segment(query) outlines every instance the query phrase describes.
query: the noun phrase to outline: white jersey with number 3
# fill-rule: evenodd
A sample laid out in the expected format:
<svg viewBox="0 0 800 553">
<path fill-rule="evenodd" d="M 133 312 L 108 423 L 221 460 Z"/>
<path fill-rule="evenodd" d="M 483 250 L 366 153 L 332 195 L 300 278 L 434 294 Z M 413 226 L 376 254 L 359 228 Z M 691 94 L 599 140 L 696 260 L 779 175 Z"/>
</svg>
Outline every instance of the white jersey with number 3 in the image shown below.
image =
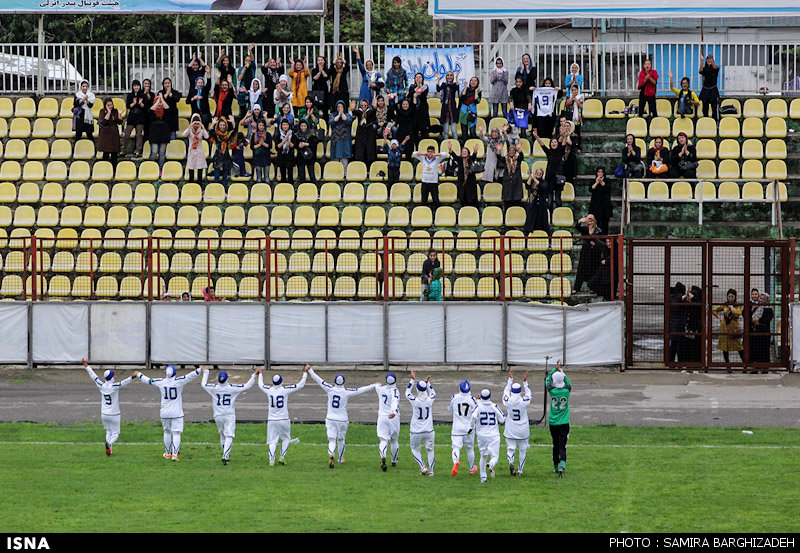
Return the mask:
<svg viewBox="0 0 800 553">
<path fill-rule="evenodd" d="M 527 409 L 531 401 L 531 392 L 527 382 L 523 382 L 523 391 L 519 394 L 514 394 L 510 391 L 514 380 L 510 377 L 504 390 L 503 403 L 507 410 L 504 431 L 504 437 L 514 439 L 528 439 L 530 436 L 530 427 Z"/>
</svg>

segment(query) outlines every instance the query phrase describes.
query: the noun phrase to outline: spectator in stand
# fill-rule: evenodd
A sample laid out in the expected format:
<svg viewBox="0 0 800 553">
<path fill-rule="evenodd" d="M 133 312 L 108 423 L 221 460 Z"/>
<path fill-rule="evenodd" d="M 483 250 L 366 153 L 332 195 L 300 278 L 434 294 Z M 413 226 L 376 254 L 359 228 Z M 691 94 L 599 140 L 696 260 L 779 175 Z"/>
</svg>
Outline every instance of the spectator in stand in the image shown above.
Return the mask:
<svg viewBox="0 0 800 553">
<path fill-rule="evenodd" d="M 444 84 L 440 82 L 441 75 L 437 73 L 437 91 L 440 95 L 442 107 L 440 118 L 440 122 L 443 126 L 443 139 L 451 138 L 458 139 L 457 133 L 458 111 L 457 100 L 459 93 L 457 78 L 458 74 L 454 74 L 453 71 L 446 71 Z"/>
<path fill-rule="evenodd" d="M 646 103 L 648 110 L 648 118 L 650 119 L 657 115 L 656 100 L 656 88 L 659 75 L 652 67 L 652 60 L 646 59 L 638 78 L 639 99 L 638 110 L 638 116 L 644 117 L 644 109 Z"/>
<path fill-rule="evenodd" d="M 701 65 L 698 73 L 702 76 L 702 89 L 699 98 L 703 104 L 703 116 L 710 116 L 719 121 L 718 105 L 720 97 L 719 91 L 717 83 L 720 68 L 714 60 L 713 55 L 709 52 L 705 58 L 705 64 L 703 64 L 703 56 L 701 53 Z"/>
<path fill-rule="evenodd" d="M 280 169 L 280 174 L 281 182 L 290 183 L 294 183 L 293 175 L 293 171 L 295 163 L 295 156 L 296 142 L 293 133 L 292 127 L 286 118 L 280 122 L 279 129 L 275 134 L 274 140 L 275 144 L 275 149 L 277 153 L 275 161 L 276 168 Z"/>
<path fill-rule="evenodd" d="M 345 171 L 348 163 L 352 155 L 352 138 L 351 134 L 352 116 L 347 110 L 347 105 L 342 99 L 336 102 L 334 113 L 331 114 L 329 121 L 329 126 L 331 130 L 331 146 L 330 159 L 341 163 Z"/>
<path fill-rule="evenodd" d="M 280 114 L 284 105 L 289 105 L 291 110 L 291 102 L 293 95 L 289 87 L 289 78 L 285 75 L 281 75 L 278 82 L 277 86 L 274 91 L 273 98 L 276 114 Z"/>
<path fill-rule="evenodd" d="M 552 79 L 548 77 L 544 79 L 541 87 L 534 88 L 531 101 L 535 103 L 536 123 L 537 134 L 544 139 L 551 139 L 557 121 L 556 106 L 558 98 L 563 97 L 563 92 L 559 87 L 555 87 Z"/>
<path fill-rule="evenodd" d="M 476 138 L 476 127 L 478 118 L 477 113 L 477 107 L 482 97 L 478 78 L 473 76 L 463 90 L 459 102 L 459 123 L 461 126 L 461 132 L 462 140 L 467 140 L 467 138 Z"/>
<path fill-rule="evenodd" d="M 150 79 L 143 79 L 142 84 L 142 90 L 144 97 L 143 107 L 145 111 L 144 120 L 144 136 L 143 134 L 144 141 L 149 141 L 150 126 L 153 116 L 153 112 L 151 109 L 155 101 L 155 94 L 152 90 L 152 84 Z"/>
<path fill-rule="evenodd" d="M 233 176 L 247 178 L 251 176 L 247 171 L 247 167 L 244 156 L 245 147 L 250 143 L 243 133 L 238 132 L 236 138 L 236 143 L 231 152 Z M 235 129 L 235 124 L 232 124 L 230 128 Z"/>
<path fill-rule="evenodd" d="M 205 78 L 201 76 L 190 82 L 194 82 L 194 88 L 189 90 L 185 101 L 191 108 L 191 113 L 200 115 L 203 124 L 208 125 L 211 120 L 211 115 L 209 102 L 209 98 L 211 86 L 211 82 L 208 75 Z"/>
<path fill-rule="evenodd" d="M 370 100 L 361 99 L 359 108 L 353 111 L 353 116 L 356 120 L 356 131 L 353 152 L 353 160 L 364 162 L 368 168 L 371 163 L 377 159 L 376 144 L 376 119 L 375 110 L 372 108 Z"/>
<path fill-rule="evenodd" d="M 257 65 L 253 57 L 252 51 L 255 46 L 252 42 L 248 47 L 248 52 L 244 59 L 242 67 L 238 68 L 236 72 L 236 80 L 238 87 L 238 92 L 237 97 L 240 109 L 240 113 L 243 113 L 247 110 L 249 95 L 251 91 L 251 85 L 256 76 Z"/>
<path fill-rule="evenodd" d="M 428 289 L 427 301 L 443 301 L 442 292 L 442 280 L 443 272 L 441 267 L 435 267 L 431 273 Z"/>
<path fill-rule="evenodd" d="M 420 163 L 422 167 L 421 186 L 421 195 L 423 204 L 428 204 L 429 197 L 431 197 L 434 211 L 439 205 L 439 165 L 443 159 L 448 155 L 443 153 L 437 154 L 434 146 L 428 146 L 426 153 L 424 154 L 415 151 L 413 155 Z"/>
<path fill-rule="evenodd" d="M 673 71 L 668 71 L 669 83 L 670 89 L 677 97 L 676 101 L 678 112 L 681 118 L 684 118 L 687 114 L 691 116 L 694 112 L 694 109 L 700 106 L 700 101 L 696 94 L 690 90 L 690 81 L 688 77 L 681 78 L 681 89 L 674 88 L 673 76 Z"/>
<path fill-rule="evenodd" d="M 663 144 L 663 139 L 660 137 L 656 137 L 653 142 L 653 146 L 648 150 L 647 157 L 647 174 L 648 178 L 656 178 L 660 175 L 668 173 L 670 162 L 670 152 Z"/>
<path fill-rule="evenodd" d="M 276 112 L 275 98 L 274 94 L 279 82 L 280 78 L 284 74 L 284 69 L 281 63 L 281 57 L 276 60 L 271 58 L 262 66 L 261 70 L 264 77 L 263 86 L 263 90 L 264 99 L 261 105 L 266 115 L 272 117 Z"/>
<path fill-rule="evenodd" d="M 229 82 L 225 80 L 215 83 L 213 98 L 216 104 L 215 110 L 212 118 L 224 118 L 228 119 L 230 124 L 233 125 L 232 107 L 235 94 L 234 93 Z"/>
<path fill-rule="evenodd" d="M 250 135 L 250 145 L 253 151 L 253 169 L 256 183 L 265 183 L 269 184 L 269 172 L 272 141 L 272 137 L 267 128 L 267 122 L 262 118 L 257 120 L 255 132 Z"/>
<path fill-rule="evenodd" d="M 245 113 L 245 111 L 252 111 L 256 105 L 263 106 L 266 100 L 263 87 L 262 88 L 260 79 L 254 78 L 251 82 L 247 92 L 248 100 L 247 99 L 246 109 L 240 111 L 240 113 Z"/>
<path fill-rule="evenodd" d="M 404 147 L 406 154 L 406 159 L 410 162 L 412 159 L 412 154 L 416 146 L 416 142 L 414 139 L 414 117 L 415 109 L 409 98 L 405 97 L 399 102 L 390 106 L 390 118 L 395 123 L 394 136 Z M 405 146 L 407 142 L 409 146 Z"/>
<path fill-rule="evenodd" d="M 503 208 L 505 212 L 510 206 L 518 206 L 522 204 L 523 190 L 523 186 L 521 170 L 524 162 L 524 157 L 513 144 L 508 147 L 508 153 L 505 157 L 505 163 L 506 169 L 502 184 L 502 192 Z"/>
<path fill-rule="evenodd" d="M 98 130 L 97 151 L 103 153 L 102 159 L 105 161 L 110 161 L 113 167 L 116 167 L 117 162 L 120 149 L 120 136 L 119 127 L 122 123 L 122 119 L 118 111 L 114 106 L 112 97 L 104 99 L 104 106 L 100 111 L 98 120 L 99 132 Z"/>
<path fill-rule="evenodd" d="M 571 120 L 576 126 L 575 132 L 579 137 L 582 124 L 582 112 L 584 101 L 584 94 L 582 93 L 577 85 L 572 85 L 570 93 L 565 102 L 564 112 L 568 114 L 568 120 Z"/>
<path fill-rule="evenodd" d="M 306 119 L 299 119 L 298 128 L 296 135 L 298 182 L 306 182 L 306 175 L 308 172 L 308 180 L 317 185 L 317 180 L 315 170 L 317 139 L 313 130 Z M 376 141 L 373 140 L 373 146 Z"/>
<path fill-rule="evenodd" d="M 602 242 L 593 237 L 604 234 L 605 229 L 600 229 L 597 225 L 597 221 L 593 213 L 579 219 L 575 224 L 575 228 L 584 238 L 575 279 L 573 294 L 576 294 L 580 292 L 584 282 L 588 282 L 596 272 L 600 264 L 600 252 L 601 254 Z"/>
<path fill-rule="evenodd" d="M 372 105 L 375 110 L 376 118 L 376 136 L 383 136 L 388 126 L 391 124 L 390 118 L 389 108 L 386 103 L 385 96 L 380 95 L 375 99 L 373 99 Z"/>
<path fill-rule="evenodd" d="M 539 167 L 534 172 L 530 173 L 527 183 L 528 195 L 526 206 L 526 219 L 523 231 L 525 236 L 536 230 L 541 230 L 550 235 L 551 229 L 549 222 L 548 203 L 545 192 L 546 188 L 543 170 Z"/>
<path fill-rule="evenodd" d="M 232 157 L 232 150 L 237 146 L 237 135 L 233 126 L 224 118 L 214 117 L 209 132 L 209 140 L 212 144 L 216 144 L 212 160 L 214 167 L 214 181 L 221 183 L 226 190 L 233 162 Z"/>
<path fill-rule="evenodd" d="M 89 90 L 89 85 L 88 81 L 84 80 L 80 84 L 73 101 L 73 129 L 76 133 L 75 138 L 76 141 L 80 140 L 84 133 L 88 139 L 92 140 L 94 128 L 93 107 L 95 100 L 95 94 Z"/>
<path fill-rule="evenodd" d="M 599 227 L 605 232 L 609 232 L 609 222 L 613 212 L 613 205 L 611 201 L 610 188 L 606 181 L 605 169 L 599 166 L 596 170 L 595 180 L 591 186 L 591 197 L 589 207 L 589 212 L 595 215 Z"/>
<path fill-rule="evenodd" d="M 349 67 L 340 51 L 333 65 L 329 70 L 331 84 L 329 100 L 334 112 L 337 110 L 336 105 L 339 101 L 345 102 L 345 107 L 350 101 L 349 87 L 348 82 Z"/>
<path fill-rule="evenodd" d="M 491 92 L 489 101 L 492 107 L 492 117 L 498 117 L 501 110 L 503 118 L 507 117 L 509 96 L 508 88 L 509 84 L 509 72 L 504 66 L 503 58 L 498 57 L 495 61 L 495 66 L 490 75 Z"/>
<path fill-rule="evenodd" d="M 387 73 L 385 81 L 389 104 L 391 106 L 401 101 L 408 90 L 408 76 L 406 70 L 402 68 L 402 62 L 400 56 L 395 56 L 392 60 L 391 67 Z"/>
<path fill-rule="evenodd" d="M 472 155 L 466 147 L 462 147 L 458 157 L 452 150 L 452 142 L 448 142 L 448 152 L 456 167 L 456 182 L 459 200 L 462 206 L 478 206 L 478 191 L 477 178 L 475 172 L 471 170 L 473 165 L 477 159 L 478 144 L 475 144 Z"/>
<path fill-rule="evenodd" d="M 729 364 L 730 360 L 729 353 L 736 350 L 742 363 L 744 363 L 742 339 L 742 330 L 739 323 L 743 310 L 743 306 L 737 303 L 737 291 L 732 288 L 728 290 L 726 297 L 726 303 L 713 308 L 712 315 L 718 319 L 720 324 L 717 349 L 721 351 L 725 362 Z M 732 372 L 730 365 L 727 372 Z"/>
<path fill-rule="evenodd" d="M 198 113 L 193 114 L 188 128 L 183 132 L 183 136 L 188 138 L 188 143 L 186 161 L 186 166 L 189 176 L 189 182 L 194 182 L 202 186 L 204 181 L 203 174 L 208 167 L 205 152 L 203 148 L 203 141 L 209 139 L 209 134 L 202 122 L 202 118 Z"/>
<path fill-rule="evenodd" d="M 186 71 L 189 83 L 194 83 L 198 79 L 210 74 L 210 69 L 200 56 L 200 52 L 194 52 L 190 61 L 186 68 Z"/>
<path fill-rule="evenodd" d="M 670 287 L 670 292 L 668 297 L 669 305 L 669 362 L 674 363 L 678 358 L 680 346 L 683 341 L 686 325 L 686 313 L 684 304 L 686 301 L 686 288 L 683 283 L 677 282 L 674 287 Z M 602 270 L 602 263 L 598 270 Z"/>
<path fill-rule="evenodd" d="M 236 74 L 236 71 L 233 66 L 230 58 L 227 54 L 224 48 L 220 51 L 220 55 L 215 65 L 215 75 L 217 83 L 227 80 L 231 88 L 233 87 Z"/>
<path fill-rule="evenodd" d="M 314 101 L 310 95 L 306 97 L 305 106 L 299 110 L 297 119 L 298 123 L 303 120 L 307 123 L 309 132 L 314 133 L 320 128 L 320 122 L 324 121 L 323 116 L 323 112 L 321 108 L 315 106 Z"/>
<path fill-rule="evenodd" d="M 503 155 L 503 148 L 506 143 L 505 131 L 508 127 L 507 123 L 502 136 L 499 128 L 493 127 L 490 131 L 489 136 L 485 136 L 484 124 L 479 124 L 477 128 L 478 136 L 484 143 L 486 152 L 485 157 L 484 170 L 482 174 L 482 179 L 484 183 L 495 182 L 502 182 L 503 175 L 505 170 L 505 161 Z"/>
<path fill-rule="evenodd" d="M 203 288 L 202 292 L 204 297 L 204 301 L 211 302 L 223 301 L 225 299 L 217 298 L 215 292 L 215 286 L 207 286 L 209 287 Z"/>
<path fill-rule="evenodd" d="M 289 122 L 291 128 L 294 128 L 295 124 L 295 119 L 294 115 L 292 111 L 292 106 L 288 103 L 284 103 L 281 107 L 279 112 L 274 121 L 276 126 L 276 128 L 280 128 L 281 123 L 285 120 Z"/>
<path fill-rule="evenodd" d="M 290 86 L 292 93 L 291 105 L 296 116 L 300 109 L 304 107 L 306 98 L 308 95 L 307 80 L 310 75 L 310 71 L 308 68 L 306 58 L 294 60 L 292 68 L 288 71 L 288 76 L 291 80 Z"/>
<path fill-rule="evenodd" d="M 311 73 L 312 86 L 310 94 L 312 97 L 315 107 L 322 110 L 324 120 L 327 120 L 329 104 L 329 89 L 330 79 L 325 57 L 320 55 L 316 59 L 316 65 L 311 69 Z"/>
<path fill-rule="evenodd" d="M 414 82 L 408 90 L 406 97 L 409 98 L 414 107 L 413 127 L 415 144 L 419 144 L 422 139 L 428 138 L 428 131 L 430 124 L 430 120 L 429 109 L 427 99 L 429 87 L 424 82 L 424 78 L 422 73 L 415 73 Z"/>
<path fill-rule="evenodd" d="M 167 112 L 172 109 L 159 93 L 156 97 L 151 110 L 154 116 L 151 121 L 149 139 L 151 152 L 150 157 L 150 161 L 157 161 L 160 172 L 166 160 L 166 153 L 167 147 L 170 141 L 170 128 L 167 119 Z"/>
<path fill-rule="evenodd" d="M 178 104 L 182 97 L 181 93 L 172 88 L 172 82 L 170 78 L 166 78 L 162 80 L 162 89 L 159 93 L 164 101 L 169 107 L 165 113 L 166 118 L 170 131 L 170 140 L 176 139 L 179 128 Z"/>
<path fill-rule="evenodd" d="M 544 178 L 544 182 L 540 184 L 540 189 L 543 183 L 544 187 L 540 192 L 547 200 L 548 208 L 552 214 L 555 201 L 554 194 L 558 183 L 559 177 L 562 172 L 561 168 L 563 164 L 564 148 L 557 138 L 551 138 L 549 146 L 544 143 L 538 135 L 537 131 L 534 128 L 534 137 L 547 158 L 547 170 Z M 558 206 L 560 207 L 560 193 Z"/>
<path fill-rule="evenodd" d="M 762 363 L 768 363 L 771 361 L 770 354 L 770 344 L 772 339 L 771 332 L 771 326 L 774 319 L 774 312 L 770 305 L 770 300 L 769 295 L 762 292 L 759 296 L 759 302 L 754 307 L 750 316 L 750 358 L 751 362 Z M 767 373 L 766 369 L 762 368 L 761 373 Z M 753 374 L 759 371 L 753 370 Z"/>
<path fill-rule="evenodd" d="M 252 106 L 252 110 L 248 111 L 247 112 L 241 122 L 241 126 L 247 129 L 246 137 L 249 141 L 257 131 L 259 121 L 265 121 L 266 126 L 268 127 L 272 124 L 272 120 L 265 117 L 260 105 L 257 103 Z"/>
<path fill-rule="evenodd" d="M 635 142 L 635 136 L 629 133 L 626 137 L 626 144 L 622 151 L 621 165 L 624 178 L 641 178 L 644 174 L 644 169 L 641 157 L 641 148 Z"/>
<path fill-rule="evenodd" d="M 670 157 L 671 161 L 671 170 L 673 178 L 681 178 L 692 179 L 696 178 L 696 172 L 698 164 L 695 146 L 688 140 L 686 133 L 680 132 L 677 138 L 676 145 L 674 146 Z"/>
<path fill-rule="evenodd" d="M 395 139 L 391 140 L 391 144 L 387 143 L 387 137 L 389 133 L 387 132 L 384 136 L 384 151 L 387 155 L 387 167 L 388 171 L 387 184 L 389 187 L 393 184 L 399 181 L 400 169 L 405 145 Z M 406 142 L 410 140 L 410 136 L 405 138 Z"/>
<path fill-rule="evenodd" d="M 145 113 L 146 109 L 144 106 L 145 99 L 141 84 L 137 79 L 132 82 L 132 90 L 126 97 L 127 116 L 122 139 L 121 156 L 128 156 L 128 141 L 130 138 L 131 131 L 135 131 L 135 137 L 134 158 L 140 158 L 143 150 L 144 133 Z"/>
<path fill-rule="evenodd" d="M 362 100 L 367 100 L 370 106 L 384 85 L 384 81 L 380 73 L 375 69 L 373 60 L 368 60 L 362 62 L 358 48 L 354 46 L 353 51 L 356 56 L 357 63 L 362 77 L 362 82 L 359 94 L 359 105 Z"/>
<path fill-rule="evenodd" d="M 554 191 L 554 197 L 555 203 L 559 208 L 562 204 L 561 197 L 565 182 L 575 183 L 578 171 L 578 164 L 577 155 L 580 150 L 580 138 L 575 132 L 575 124 L 571 121 L 563 121 L 559 138 L 559 142 L 563 148 L 563 160 L 561 168 L 564 179 L 557 179 Z"/>
<path fill-rule="evenodd" d="M 580 73 L 580 65 L 577 63 L 572 63 L 570 67 L 570 71 L 564 79 L 564 88 L 568 99 L 572 94 L 572 87 L 577 85 L 579 91 L 583 90 L 583 85 L 584 81 L 583 77 Z"/>
<path fill-rule="evenodd" d="M 511 89 L 510 94 L 512 109 L 508 116 L 509 121 L 518 131 L 521 138 L 526 138 L 529 120 L 533 110 L 528 89 L 524 85 L 524 81 L 522 77 L 518 75 L 515 79 L 515 86 Z"/>
<path fill-rule="evenodd" d="M 608 301 L 615 299 L 620 279 L 620 271 L 617 262 L 617 250 L 615 246 L 614 241 L 610 236 L 605 239 L 605 244 L 601 249 L 599 267 L 594 276 L 587 282 L 589 289 L 599 296 Z M 681 348 L 679 345 L 678 354 L 678 359 L 681 360 Z"/>
<path fill-rule="evenodd" d="M 537 75 L 536 67 L 532 63 L 530 55 L 526 53 L 522 57 L 521 63 L 515 74 L 515 79 L 520 76 L 522 79 L 524 88 L 528 92 L 529 96 L 536 87 Z"/>
<path fill-rule="evenodd" d="M 422 287 L 420 301 L 424 301 L 427 295 L 426 291 L 429 290 L 433 272 L 436 268 L 440 268 L 441 264 L 438 258 L 438 254 L 434 249 L 429 250 L 427 259 L 423 262 L 421 275 Z"/>
</svg>

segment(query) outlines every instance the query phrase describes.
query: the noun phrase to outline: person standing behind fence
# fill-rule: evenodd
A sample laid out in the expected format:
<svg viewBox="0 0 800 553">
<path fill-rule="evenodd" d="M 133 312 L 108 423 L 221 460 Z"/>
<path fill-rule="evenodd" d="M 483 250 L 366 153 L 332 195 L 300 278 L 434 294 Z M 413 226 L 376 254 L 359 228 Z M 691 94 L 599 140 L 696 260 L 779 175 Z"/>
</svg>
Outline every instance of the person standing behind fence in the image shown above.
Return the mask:
<svg viewBox="0 0 800 553">
<path fill-rule="evenodd" d="M 428 289 L 427 301 L 443 301 L 442 290 L 442 280 L 443 272 L 441 267 L 436 267 L 432 271 Z"/>
<path fill-rule="evenodd" d="M 581 69 L 579 63 L 572 63 L 570 67 L 570 73 L 565 78 L 563 83 L 567 98 L 571 97 L 572 93 L 572 87 L 576 85 L 581 92 L 583 89 L 584 78 L 580 73 Z"/>
<path fill-rule="evenodd" d="M 700 288 L 696 286 L 692 286 L 686 293 L 683 299 L 685 303 L 684 309 L 686 314 L 685 320 L 686 322 L 685 333 L 678 350 L 678 362 L 699 363 L 701 358 L 703 319 L 703 309 L 701 304 L 702 296 L 702 292 Z"/>
<path fill-rule="evenodd" d="M 158 161 L 159 171 L 161 171 L 166 161 L 166 152 L 170 139 L 170 128 L 167 119 L 167 114 L 171 109 L 159 92 L 151 109 L 154 116 L 151 122 L 149 139 L 151 151 L 149 161 Z"/>
<path fill-rule="evenodd" d="M 135 134 L 135 139 L 134 158 L 140 158 L 143 150 L 144 133 L 145 113 L 146 109 L 144 106 L 144 94 L 141 88 L 141 83 L 137 80 L 132 81 L 132 91 L 126 96 L 126 102 L 127 116 L 122 138 L 121 157 L 128 155 L 128 142 L 132 130 Z"/>
<path fill-rule="evenodd" d="M 293 60 L 292 68 L 288 72 L 288 77 L 292 80 L 290 85 L 293 95 L 291 102 L 294 114 L 297 115 L 300 109 L 305 106 L 305 100 L 308 94 L 307 80 L 310 75 L 310 71 L 307 64 L 306 58 Z"/>
<path fill-rule="evenodd" d="M 401 101 L 404 97 L 408 89 L 408 76 L 406 70 L 402 68 L 402 62 L 400 56 L 395 56 L 392 60 L 391 67 L 387 73 L 385 81 L 388 98 L 390 106 Z"/>
<path fill-rule="evenodd" d="M 182 97 L 181 93 L 172 87 L 172 82 L 170 78 L 166 78 L 162 80 L 162 89 L 159 93 L 164 101 L 169 107 L 165 114 L 166 120 L 169 126 L 170 132 L 170 141 L 176 138 L 179 126 L 178 104 Z"/>
<path fill-rule="evenodd" d="M 726 303 L 713 308 L 712 313 L 720 322 L 720 326 L 717 349 L 722 352 L 725 363 L 730 363 L 729 355 L 731 351 L 737 351 L 741 361 L 744 363 L 742 339 L 742 331 L 739 325 L 743 309 L 742 305 L 737 305 L 737 291 L 732 288 L 728 290 L 726 297 Z M 731 366 L 728 366 L 728 372 L 732 372 Z"/>
<path fill-rule="evenodd" d="M 495 66 L 492 70 L 490 77 L 491 90 L 490 95 L 490 101 L 492 108 L 492 117 L 498 117 L 501 110 L 503 118 L 507 117 L 508 110 L 509 92 L 508 88 L 509 82 L 509 72 L 504 66 L 504 62 L 502 58 L 498 57 L 495 61 Z"/>
<path fill-rule="evenodd" d="M 95 100 L 95 94 L 89 90 L 89 85 L 88 81 L 84 80 L 80 84 L 73 101 L 73 129 L 76 133 L 75 140 L 79 141 L 84 133 L 89 140 L 93 139 L 94 124 L 93 113 L 93 107 Z"/>
<path fill-rule="evenodd" d="M 111 163 L 114 168 L 116 166 L 120 149 L 120 139 L 119 126 L 123 123 L 118 111 L 114 106 L 112 97 L 104 99 L 104 106 L 99 113 L 98 126 L 99 126 L 97 144 L 97 150 L 103 153 L 102 159 Z"/>
<path fill-rule="evenodd" d="M 718 106 L 720 95 L 717 83 L 720 68 L 715 62 L 712 54 L 708 53 L 705 58 L 701 55 L 701 65 L 698 73 L 702 76 L 702 89 L 698 99 L 703 103 L 703 116 L 710 116 L 719 121 Z"/>
<path fill-rule="evenodd" d="M 613 206 L 610 193 L 610 187 L 606 181 L 605 169 L 599 166 L 596 170 L 596 175 L 594 183 L 590 186 L 591 192 L 591 197 L 588 211 L 596 216 L 598 225 L 604 232 L 609 233 L 610 219 L 613 212 Z"/>
<path fill-rule="evenodd" d="M 427 259 L 423 262 L 421 275 L 422 287 L 420 301 L 424 301 L 427 297 L 426 290 L 428 290 L 433 271 L 436 268 L 440 268 L 440 263 L 437 252 L 434 250 L 429 250 Z"/>
<path fill-rule="evenodd" d="M 684 306 L 686 289 L 684 283 L 678 282 L 670 290 L 668 298 L 669 322 L 669 359 L 670 363 L 674 363 L 678 357 L 679 349 L 682 342 L 686 326 L 686 314 Z"/>
<path fill-rule="evenodd" d="M 648 108 L 648 119 L 657 116 L 656 101 L 656 87 L 659 76 L 657 72 L 652 67 L 652 61 L 648 59 L 644 63 L 643 67 L 639 74 L 638 81 L 639 96 L 638 111 L 639 116 L 644 118 L 644 112 L 645 104 Z"/>
<path fill-rule="evenodd" d="M 750 344 L 750 359 L 753 362 L 764 363 L 770 363 L 771 324 L 774 318 L 774 312 L 769 303 L 770 299 L 767 293 L 760 294 L 758 304 L 753 306 L 750 323 L 751 327 Z M 767 369 L 761 368 L 761 373 L 767 373 Z M 754 374 L 759 370 L 753 370 Z"/>
<path fill-rule="evenodd" d="M 186 166 L 189 176 L 188 182 L 194 182 L 202 186 L 204 181 L 203 174 L 207 167 L 206 155 L 203 146 L 203 141 L 208 139 L 209 135 L 202 122 L 200 114 L 194 113 L 192 117 L 189 127 L 183 132 L 183 136 L 188 138 L 188 143 L 186 161 Z"/>
<path fill-rule="evenodd" d="M 459 74 L 452 71 L 446 71 L 444 84 L 440 82 L 441 75 L 437 73 L 437 92 L 439 93 L 442 107 L 440 117 L 440 122 L 443 127 L 443 139 L 451 138 L 457 139 L 457 133 L 458 113 L 457 100 L 459 92 L 457 79 Z"/>
<path fill-rule="evenodd" d="M 598 227 L 596 218 L 593 214 L 589 214 L 581 218 L 576 222 L 575 228 L 581 235 L 589 237 L 583 240 L 583 244 L 581 248 L 577 271 L 576 272 L 573 294 L 580 292 L 584 282 L 588 282 L 596 272 L 599 265 L 601 244 L 594 236 L 603 234 L 604 230 Z"/>
<path fill-rule="evenodd" d="M 262 107 L 266 117 L 270 117 L 274 116 L 276 112 L 276 108 L 274 94 L 279 81 L 284 72 L 280 56 L 277 60 L 271 58 L 262 66 L 261 71 L 264 77 L 263 86 L 264 91 L 263 94 L 264 97 Z"/>
</svg>

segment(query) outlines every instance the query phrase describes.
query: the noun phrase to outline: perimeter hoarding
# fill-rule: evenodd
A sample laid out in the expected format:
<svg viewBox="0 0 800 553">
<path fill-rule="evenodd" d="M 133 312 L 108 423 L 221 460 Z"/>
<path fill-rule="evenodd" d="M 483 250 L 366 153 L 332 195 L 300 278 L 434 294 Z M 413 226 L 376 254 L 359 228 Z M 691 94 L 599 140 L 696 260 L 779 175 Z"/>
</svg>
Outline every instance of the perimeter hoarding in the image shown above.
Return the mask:
<svg viewBox="0 0 800 553">
<path fill-rule="evenodd" d="M 292 14 L 323 15 L 325 0 L 0 0 L 0 12 L 55 14 L 87 13 L 98 14 L 104 13 L 113 14 L 143 14 L 150 13 L 173 14 L 197 13 L 202 14 L 224 13 L 255 14 L 267 15 L 274 14 Z"/>
<path fill-rule="evenodd" d="M 766 0 L 756 3 L 746 0 L 697 0 L 690 2 L 682 0 L 660 0 L 656 5 L 650 0 L 612 0 L 608 2 L 598 2 L 594 0 L 575 0 L 554 4 L 549 0 L 507 0 L 489 3 L 484 0 L 429 0 L 429 13 L 436 18 L 448 19 L 527 18 L 568 18 L 583 17 L 592 18 L 615 17 L 647 18 L 682 17 L 738 17 L 797 16 L 800 12 L 800 4 L 795 0 Z"/>
</svg>

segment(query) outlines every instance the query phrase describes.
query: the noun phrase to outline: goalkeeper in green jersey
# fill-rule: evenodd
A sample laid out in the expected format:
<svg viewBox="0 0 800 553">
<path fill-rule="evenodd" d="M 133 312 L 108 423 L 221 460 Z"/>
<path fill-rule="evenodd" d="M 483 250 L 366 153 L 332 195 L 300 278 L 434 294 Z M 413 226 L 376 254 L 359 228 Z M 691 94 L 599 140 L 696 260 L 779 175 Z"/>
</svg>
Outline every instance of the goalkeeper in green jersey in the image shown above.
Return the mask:
<svg viewBox="0 0 800 553">
<path fill-rule="evenodd" d="M 570 381 L 563 371 L 561 360 L 559 360 L 554 368 L 546 378 L 546 388 L 550 396 L 550 411 L 548 421 L 553 442 L 553 456 L 554 472 L 558 473 L 559 477 L 563 479 L 566 466 L 566 448 L 569 432 L 569 398 L 571 390 L 571 385 Z"/>
</svg>

